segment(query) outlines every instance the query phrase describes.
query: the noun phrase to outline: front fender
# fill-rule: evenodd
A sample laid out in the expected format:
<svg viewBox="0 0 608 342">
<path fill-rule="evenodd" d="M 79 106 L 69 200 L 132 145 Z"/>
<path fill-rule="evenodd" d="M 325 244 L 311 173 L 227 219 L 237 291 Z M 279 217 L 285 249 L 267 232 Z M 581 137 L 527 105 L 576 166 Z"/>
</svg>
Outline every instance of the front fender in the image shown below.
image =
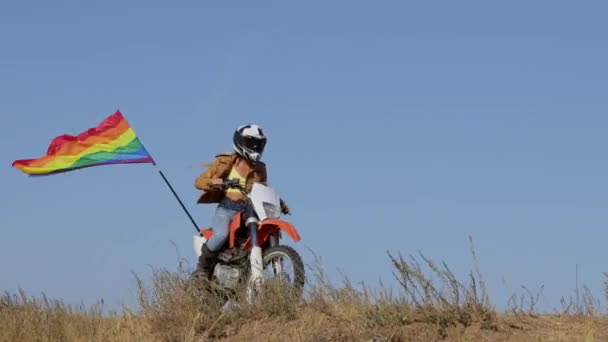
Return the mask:
<svg viewBox="0 0 608 342">
<path fill-rule="evenodd" d="M 260 226 L 260 230 L 265 230 L 265 228 L 277 227 L 280 230 L 284 231 L 295 241 L 300 241 L 301 238 L 295 227 L 290 223 L 286 221 L 278 219 L 267 219 L 262 222 Z"/>
</svg>

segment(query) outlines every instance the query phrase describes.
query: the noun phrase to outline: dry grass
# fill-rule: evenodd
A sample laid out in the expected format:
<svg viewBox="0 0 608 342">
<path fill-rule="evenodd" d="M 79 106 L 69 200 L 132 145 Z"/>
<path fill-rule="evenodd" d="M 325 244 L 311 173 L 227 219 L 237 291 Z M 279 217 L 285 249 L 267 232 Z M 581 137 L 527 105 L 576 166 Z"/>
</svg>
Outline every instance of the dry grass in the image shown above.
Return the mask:
<svg viewBox="0 0 608 342">
<path fill-rule="evenodd" d="M 12 294 L 7 293 L 0 297 L 0 341 L 211 341 L 215 340 L 250 341 L 608 341 L 608 321 L 593 305 L 588 293 L 584 297 L 582 306 L 566 305 L 561 315 L 541 315 L 534 312 L 535 299 L 539 297 L 528 291 L 526 300 L 513 300 L 511 311 L 498 314 L 488 298 L 480 271 L 471 272 L 465 281 L 458 279 L 445 263 L 437 263 L 422 255 L 406 258 L 389 254 L 389 259 L 394 267 L 394 275 L 401 287 L 400 293 L 394 294 L 384 290 L 376 291 L 367 288 L 357 289 L 346 279 L 337 286 L 328 281 L 321 268 L 315 268 L 304 298 L 298 299 L 283 287 L 274 285 L 267 288 L 266 294 L 253 304 L 243 304 L 236 310 L 223 312 L 221 296 L 210 294 L 202 298 L 192 297 L 187 285 L 188 272 L 180 266 L 174 273 L 164 270 L 155 271 L 149 284 L 136 277 L 136 283 L 139 290 L 139 305 L 136 311 L 127 310 L 109 315 L 102 314 L 101 305 L 90 308 L 69 306 L 46 298 L 31 298 L 24 293 Z M 608 274 L 605 294 L 608 300 Z"/>
<path fill-rule="evenodd" d="M 10 294 L 6 293 L 0 297 L 0 341 L 121 341 L 148 340 L 156 338 L 151 334 L 150 323 L 144 319 L 128 314 L 103 316 L 101 312 L 101 305 L 88 309 L 81 307 L 74 308 L 66 305 L 59 301 L 52 301 L 45 297 L 39 298 L 30 298 L 25 293 L 21 292 L 17 294 Z"/>
</svg>

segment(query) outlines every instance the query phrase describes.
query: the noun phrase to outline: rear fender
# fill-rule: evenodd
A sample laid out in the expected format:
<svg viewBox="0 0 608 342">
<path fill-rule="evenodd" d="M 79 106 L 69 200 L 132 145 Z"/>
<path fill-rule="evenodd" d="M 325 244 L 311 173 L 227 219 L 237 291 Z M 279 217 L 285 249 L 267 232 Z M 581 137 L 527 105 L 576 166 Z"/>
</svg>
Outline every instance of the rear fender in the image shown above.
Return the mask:
<svg viewBox="0 0 608 342">
<path fill-rule="evenodd" d="M 210 227 L 206 229 L 202 229 L 200 230 L 198 235 L 194 235 L 193 238 L 193 248 L 196 255 L 199 258 L 202 253 L 202 247 L 213 235 L 213 231 Z"/>
</svg>

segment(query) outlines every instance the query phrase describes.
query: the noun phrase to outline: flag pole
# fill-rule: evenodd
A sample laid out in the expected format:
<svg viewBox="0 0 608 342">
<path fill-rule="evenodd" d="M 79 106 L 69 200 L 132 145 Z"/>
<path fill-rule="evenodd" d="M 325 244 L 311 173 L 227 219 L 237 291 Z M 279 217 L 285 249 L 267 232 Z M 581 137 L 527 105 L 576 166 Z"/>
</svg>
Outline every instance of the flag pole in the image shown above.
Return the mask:
<svg viewBox="0 0 608 342">
<path fill-rule="evenodd" d="M 181 200 L 168 180 L 165 176 L 163 172 L 157 167 L 157 169 L 160 175 L 173 194 L 192 223 L 197 231 L 198 232 L 200 233 L 200 229 L 199 229 L 197 224 Z M 153 163 L 156 168 L 156 164 L 154 161 Z"/>
<path fill-rule="evenodd" d="M 183 210 L 186 214 L 196 230 L 196 231 L 200 233 L 200 229 L 190 213 L 189 212 L 176 192 L 173 187 L 164 174 L 158 167 L 154 158 L 150 154 L 145 147 L 143 143 L 139 137 L 137 137 L 142 145 L 142 146 L 148 155 L 152 164 L 157 170 L 160 175 L 172 193 L 180 205 Z M 117 108 L 117 112 L 121 112 Z M 123 119 L 126 121 L 126 118 Z"/>
</svg>

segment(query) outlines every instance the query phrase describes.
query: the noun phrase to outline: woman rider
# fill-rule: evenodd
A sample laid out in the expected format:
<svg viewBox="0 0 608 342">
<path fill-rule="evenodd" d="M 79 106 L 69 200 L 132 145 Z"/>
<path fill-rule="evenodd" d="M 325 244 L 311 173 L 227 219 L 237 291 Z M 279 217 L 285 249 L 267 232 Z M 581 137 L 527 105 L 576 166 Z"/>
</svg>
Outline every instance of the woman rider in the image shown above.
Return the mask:
<svg viewBox="0 0 608 342">
<path fill-rule="evenodd" d="M 219 253 L 227 240 L 229 233 L 229 225 L 235 214 L 244 209 L 246 204 L 246 198 L 238 189 L 225 189 L 223 185 L 226 179 L 238 179 L 241 185 L 250 190 L 254 182 L 266 184 L 267 180 L 266 166 L 261 159 L 267 140 L 262 128 L 254 124 L 247 124 L 237 128 L 233 135 L 233 152 L 217 155 L 213 163 L 195 180 L 195 187 L 203 192 L 197 203 L 218 203 L 214 216 L 212 226 L 214 234 L 203 246 L 198 260 L 197 271 L 202 273 L 206 279 L 210 279 Z M 289 213 L 289 207 L 282 201 L 282 212 L 285 214 Z"/>
</svg>

